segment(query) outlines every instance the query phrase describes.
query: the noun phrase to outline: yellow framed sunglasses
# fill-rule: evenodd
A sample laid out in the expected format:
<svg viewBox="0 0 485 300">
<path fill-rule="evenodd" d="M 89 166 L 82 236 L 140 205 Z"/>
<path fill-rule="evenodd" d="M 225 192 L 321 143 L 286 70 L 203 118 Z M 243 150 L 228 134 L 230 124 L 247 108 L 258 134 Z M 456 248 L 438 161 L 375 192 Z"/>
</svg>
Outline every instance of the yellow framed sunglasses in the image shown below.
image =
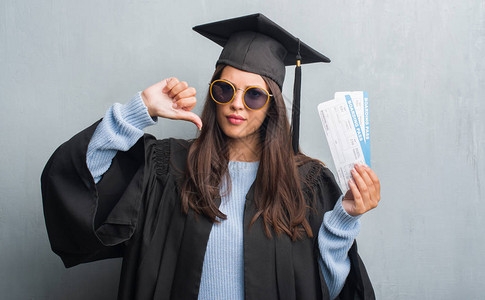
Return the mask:
<svg viewBox="0 0 485 300">
<path fill-rule="evenodd" d="M 250 86 L 244 90 L 243 97 L 243 102 L 245 107 L 250 110 L 255 111 L 260 110 L 266 106 L 270 99 L 273 95 L 263 88 L 254 86 Z M 223 105 L 229 104 L 235 97 L 237 90 L 243 90 L 237 88 L 231 83 L 222 79 L 213 81 L 210 85 L 210 94 L 212 99 L 217 103 Z"/>
</svg>

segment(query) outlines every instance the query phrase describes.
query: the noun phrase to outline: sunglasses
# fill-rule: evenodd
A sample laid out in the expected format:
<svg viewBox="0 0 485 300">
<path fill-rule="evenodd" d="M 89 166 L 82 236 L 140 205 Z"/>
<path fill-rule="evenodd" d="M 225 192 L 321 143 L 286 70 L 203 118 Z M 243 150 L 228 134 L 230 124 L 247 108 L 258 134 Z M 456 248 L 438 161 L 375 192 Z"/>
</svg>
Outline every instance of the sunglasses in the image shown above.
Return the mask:
<svg viewBox="0 0 485 300">
<path fill-rule="evenodd" d="M 212 82 L 210 86 L 210 94 L 212 99 L 217 103 L 223 105 L 230 103 L 235 97 L 237 90 L 243 90 L 237 88 L 231 83 L 225 80 L 220 79 Z M 243 98 L 243 102 L 245 107 L 250 110 L 256 111 L 264 108 L 269 101 L 269 98 L 274 96 L 263 88 L 259 87 L 249 87 L 244 90 Z"/>
</svg>

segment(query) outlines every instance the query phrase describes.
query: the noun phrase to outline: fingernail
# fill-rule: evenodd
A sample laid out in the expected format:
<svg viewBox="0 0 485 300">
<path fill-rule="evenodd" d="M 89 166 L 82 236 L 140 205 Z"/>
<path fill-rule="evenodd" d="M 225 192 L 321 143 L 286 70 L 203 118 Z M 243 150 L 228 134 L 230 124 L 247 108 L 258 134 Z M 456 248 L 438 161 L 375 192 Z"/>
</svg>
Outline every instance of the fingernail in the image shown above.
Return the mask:
<svg viewBox="0 0 485 300">
<path fill-rule="evenodd" d="M 173 105 L 173 108 L 178 108 L 178 106 L 175 102 Z"/>
</svg>

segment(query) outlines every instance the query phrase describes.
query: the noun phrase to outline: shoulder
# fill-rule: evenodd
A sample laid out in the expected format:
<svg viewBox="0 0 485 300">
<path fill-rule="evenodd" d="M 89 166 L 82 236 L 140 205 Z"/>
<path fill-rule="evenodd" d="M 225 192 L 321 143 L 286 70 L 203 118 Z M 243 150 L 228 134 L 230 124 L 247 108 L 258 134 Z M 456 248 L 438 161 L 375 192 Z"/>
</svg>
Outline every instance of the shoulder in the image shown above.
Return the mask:
<svg viewBox="0 0 485 300">
<path fill-rule="evenodd" d="M 300 177 L 300 180 L 311 186 L 315 186 L 322 182 L 334 181 L 334 177 L 331 171 L 326 167 L 324 163 L 318 160 L 308 157 L 298 158 L 297 164 Z"/>
<path fill-rule="evenodd" d="M 170 138 L 158 140 L 148 136 L 145 140 L 148 162 L 153 167 L 158 175 L 165 175 L 172 169 L 181 169 L 185 168 L 188 152 L 193 141 L 189 140 Z"/>
<path fill-rule="evenodd" d="M 312 202 L 316 200 L 319 204 L 318 206 L 325 211 L 332 209 L 341 194 L 341 191 L 332 172 L 320 161 L 305 156 L 298 164 L 298 168 L 302 190 L 306 196 L 308 196 Z"/>
<path fill-rule="evenodd" d="M 148 151 L 153 153 L 157 156 L 166 156 L 176 152 L 187 152 L 192 142 L 191 140 L 177 139 L 176 138 L 156 139 L 149 135 L 145 135 L 145 144 Z"/>
</svg>

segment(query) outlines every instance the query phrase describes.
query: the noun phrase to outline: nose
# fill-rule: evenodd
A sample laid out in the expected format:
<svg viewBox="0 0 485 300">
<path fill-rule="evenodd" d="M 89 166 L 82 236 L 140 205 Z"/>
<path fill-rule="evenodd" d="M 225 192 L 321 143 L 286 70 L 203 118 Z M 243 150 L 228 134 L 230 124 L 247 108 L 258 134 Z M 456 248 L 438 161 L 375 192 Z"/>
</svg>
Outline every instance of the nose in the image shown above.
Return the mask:
<svg viewBox="0 0 485 300">
<path fill-rule="evenodd" d="M 243 102 L 244 90 L 240 89 L 236 89 L 236 93 L 235 93 L 233 101 L 231 101 L 231 108 L 233 108 L 235 110 L 241 110 L 245 107 Z"/>
</svg>

